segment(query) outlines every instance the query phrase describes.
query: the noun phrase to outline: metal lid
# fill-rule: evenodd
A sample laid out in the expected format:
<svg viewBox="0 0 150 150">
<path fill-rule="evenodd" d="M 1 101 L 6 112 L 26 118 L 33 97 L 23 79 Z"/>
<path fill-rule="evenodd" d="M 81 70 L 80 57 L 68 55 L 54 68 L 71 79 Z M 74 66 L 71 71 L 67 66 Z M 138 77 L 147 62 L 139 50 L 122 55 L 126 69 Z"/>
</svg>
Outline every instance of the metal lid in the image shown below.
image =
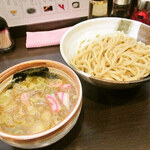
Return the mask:
<svg viewBox="0 0 150 150">
<path fill-rule="evenodd" d="M 150 0 L 138 0 L 138 8 L 142 10 L 144 9 L 145 10 L 150 10 Z"/>
<path fill-rule="evenodd" d="M 113 3 L 120 5 L 126 5 L 130 4 L 131 0 L 113 0 Z"/>
</svg>

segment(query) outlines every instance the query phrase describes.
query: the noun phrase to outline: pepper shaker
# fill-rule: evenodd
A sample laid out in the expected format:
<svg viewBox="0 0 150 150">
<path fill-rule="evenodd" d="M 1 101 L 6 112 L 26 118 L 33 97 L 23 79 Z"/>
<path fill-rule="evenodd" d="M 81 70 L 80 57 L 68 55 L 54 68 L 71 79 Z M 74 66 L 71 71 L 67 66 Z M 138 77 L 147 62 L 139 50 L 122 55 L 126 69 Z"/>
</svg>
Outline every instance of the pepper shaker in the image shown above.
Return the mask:
<svg viewBox="0 0 150 150">
<path fill-rule="evenodd" d="M 11 36 L 9 32 L 8 26 L 6 20 L 4 18 L 0 17 L 0 53 L 3 53 L 11 51 L 14 47 L 15 45 L 14 41 Z"/>
</svg>

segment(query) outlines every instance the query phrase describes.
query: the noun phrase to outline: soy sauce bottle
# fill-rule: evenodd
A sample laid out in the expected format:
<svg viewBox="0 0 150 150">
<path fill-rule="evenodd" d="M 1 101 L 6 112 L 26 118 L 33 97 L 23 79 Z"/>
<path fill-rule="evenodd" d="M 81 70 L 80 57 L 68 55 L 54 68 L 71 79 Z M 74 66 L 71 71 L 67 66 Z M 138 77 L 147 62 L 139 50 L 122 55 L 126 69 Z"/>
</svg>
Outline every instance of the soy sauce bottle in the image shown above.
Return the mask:
<svg viewBox="0 0 150 150">
<path fill-rule="evenodd" d="M 111 16 L 114 17 L 129 18 L 130 18 L 130 14 L 131 0 L 113 0 L 113 4 L 112 9 Z"/>
</svg>

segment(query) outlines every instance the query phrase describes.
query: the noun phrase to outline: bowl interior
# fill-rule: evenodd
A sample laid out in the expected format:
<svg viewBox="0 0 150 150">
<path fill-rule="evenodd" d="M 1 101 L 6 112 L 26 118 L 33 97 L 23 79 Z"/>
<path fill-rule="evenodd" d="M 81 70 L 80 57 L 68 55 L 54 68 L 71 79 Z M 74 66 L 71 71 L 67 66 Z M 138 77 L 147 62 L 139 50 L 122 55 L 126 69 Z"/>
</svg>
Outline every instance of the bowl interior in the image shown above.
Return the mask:
<svg viewBox="0 0 150 150">
<path fill-rule="evenodd" d="M 80 23 L 74 26 L 69 30 L 66 32 L 61 41 L 60 46 L 61 55 L 68 65 L 76 71 L 82 78 L 91 83 L 100 86 L 112 87 L 115 88 L 115 87 L 119 88 L 122 86 L 131 87 L 131 83 L 136 85 L 140 83 L 145 81 L 150 80 L 150 77 L 148 77 L 139 81 L 127 82 L 122 82 L 102 80 L 96 78 L 91 76 L 88 74 L 81 71 L 77 69 L 71 64 L 71 60 L 77 52 L 80 41 L 86 37 L 86 38 L 91 39 L 97 34 L 113 33 L 115 31 L 122 31 L 130 37 L 137 39 L 137 41 L 141 41 L 145 43 L 146 44 L 150 44 L 150 27 L 146 25 L 139 22 L 127 19 L 106 17 L 107 18 L 101 18 L 88 20 Z"/>
<path fill-rule="evenodd" d="M 32 61 L 24 62 L 16 65 L 6 70 L 0 74 L 0 82 L 1 88 L 0 90 L 4 88 L 2 87 L 6 87 L 6 84 L 9 84 L 11 81 L 13 75 L 23 70 L 24 70 L 35 67 L 49 67 L 57 69 L 64 72 L 65 73 L 72 79 L 75 85 L 77 92 L 77 100 L 75 105 L 73 109 L 67 117 L 62 121 L 54 127 L 40 133 L 33 134 L 29 135 L 13 135 L 6 133 L 2 131 L 0 131 L 0 136 L 5 137 L 14 138 L 19 140 L 24 139 L 30 139 L 39 137 L 50 133 L 53 132 L 65 124 L 74 114 L 77 110 L 81 104 L 82 96 L 82 89 L 80 81 L 77 75 L 68 67 L 60 63 L 55 61 L 45 60 L 34 60 Z"/>
</svg>

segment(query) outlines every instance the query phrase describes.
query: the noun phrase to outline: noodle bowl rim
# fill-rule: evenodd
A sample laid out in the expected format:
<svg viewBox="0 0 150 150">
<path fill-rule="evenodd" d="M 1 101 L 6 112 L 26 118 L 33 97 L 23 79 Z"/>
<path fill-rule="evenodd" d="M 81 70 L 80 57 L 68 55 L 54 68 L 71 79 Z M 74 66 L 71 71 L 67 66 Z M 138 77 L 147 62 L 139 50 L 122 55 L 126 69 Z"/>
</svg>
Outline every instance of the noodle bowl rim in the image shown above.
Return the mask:
<svg viewBox="0 0 150 150">
<path fill-rule="evenodd" d="M 129 84 L 133 84 L 138 83 L 145 82 L 150 80 L 150 74 L 146 77 L 142 78 L 138 80 L 126 81 L 120 81 L 110 80 L 102 79 L 92 76 L 89 74 L 82 71 L 78 69 L 72 64 L 71 64 L 70 60 L 72 59 L 66 57 L 66 56 L 63 50 L 63 46 L 66 39 L 69 34 L 78 28 L 84 26 L 82 25 L 86 25 L 88 23 L 101 20 L 103 21 L 104 20 L 124 20 L 129 21 L 129 19 L 116 17 L 105 17 L 101 18 L 96 18 L 84 21 L 77 24 L 67 30 L 64 34 L 60 43 L 60 52 L 63 58 L 68 65 L 76 72 L 80 75 L 90 79 L 90 80 L 93 79 L 95 80 L 104 82 L 112 84 L 124 85 Z M 141 22 L 134 20 L 130 20 L 131 22 L 135 22 L 137 24 L 143 25 L 149 27 L 149 26 Z"/>
</svg>

